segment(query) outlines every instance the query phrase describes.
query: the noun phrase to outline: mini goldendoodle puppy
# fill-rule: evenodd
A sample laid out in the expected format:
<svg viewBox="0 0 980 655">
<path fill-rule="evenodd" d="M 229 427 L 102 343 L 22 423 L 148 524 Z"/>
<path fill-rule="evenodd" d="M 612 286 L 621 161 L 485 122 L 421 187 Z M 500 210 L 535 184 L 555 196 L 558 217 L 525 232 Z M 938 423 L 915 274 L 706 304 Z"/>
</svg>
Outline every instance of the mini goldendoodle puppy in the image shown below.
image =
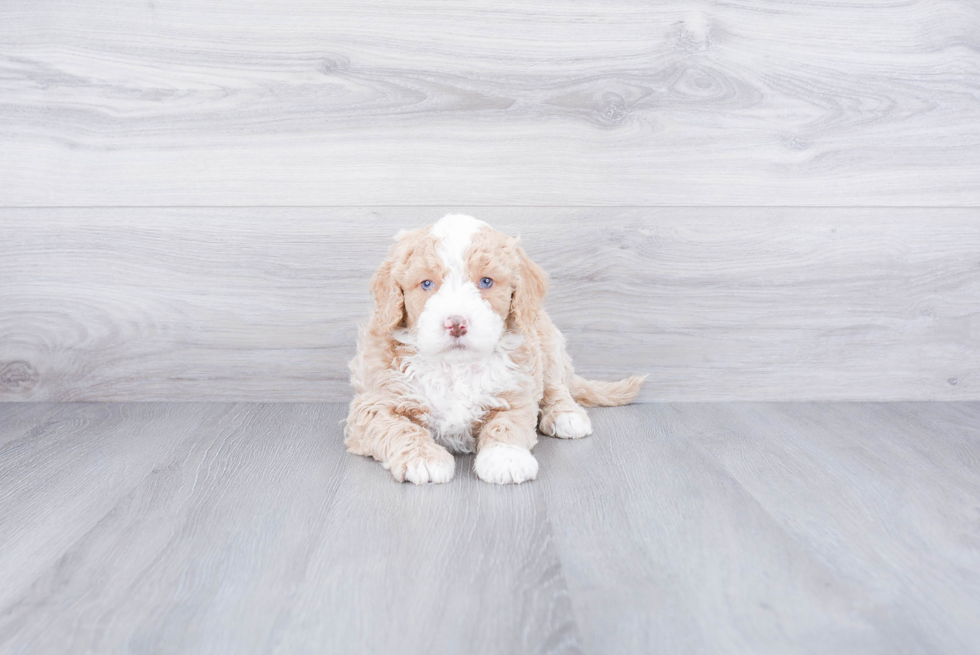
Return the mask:
<svg viewBox="0 0 980 655">
<path fill-rule="evenodd" d="M 477 453 L 473 469 L 482 480 L 495 483 L 519 483 L 536 478 L 539 463 L 530 452 L 537 440 L 537 431 L 558 438 L 582 438 L 593 431 L 584 406 L 626 405 L 636 396 L 645 376 L 635 376 L 616 382 L 588 381 L 575 375 L 563 338 L 541 306 L 548 285 L 545 272 L 529 259 L 516 240 L 467 215 L 448 215 L 428 227 L 400 233 L 372 280 L 375 313 L 360 331 L 356 356 L 350 364 L 355 393 L 346 423 L 346 445 L 351 453 L 374 457 L 399 481 L 443 483 L 454 477 L 454 453 Z"/>
</svg>

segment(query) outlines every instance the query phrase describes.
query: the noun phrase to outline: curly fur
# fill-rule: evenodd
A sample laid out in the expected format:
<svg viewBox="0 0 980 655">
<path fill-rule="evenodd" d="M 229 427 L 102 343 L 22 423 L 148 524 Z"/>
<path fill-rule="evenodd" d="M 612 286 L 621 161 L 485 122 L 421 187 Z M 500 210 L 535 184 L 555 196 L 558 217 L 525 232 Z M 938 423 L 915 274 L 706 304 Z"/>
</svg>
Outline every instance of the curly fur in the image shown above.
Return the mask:
<svg viewBox="0 0 980 655">
<path fill-rule="evenodd" d="M 539 432 L 561 438 L 580 438 L 592 433 L 585 406 L 627 405 L 636 395 L 645 377 L 635 376 L 615 382 L 590 381 L 576 376 L 563 337 L 541 306 L 548 289 L 546 272 L 529 259 L 518 241 L 469 216 L 450 215 L 425 228 L 400 233 L 370 283 L 375 305 L 370 321 L 360 329 L 356 356 L 349 365 L 355 394 L 346 424 L 344 441 L 351 453 L 375 457 L 398 481 L 447 482 L 454 474 L 453 452 L 477 452 L 473 470 L 485 481 L 515 484 L 535 477 L 539 466 L 531 453 Z M 453 324 L 465 326 L 461 336 L 452 330 Z M 480 287 L 484 277 L 493 280 L 489 288 Z"/>
</svg>

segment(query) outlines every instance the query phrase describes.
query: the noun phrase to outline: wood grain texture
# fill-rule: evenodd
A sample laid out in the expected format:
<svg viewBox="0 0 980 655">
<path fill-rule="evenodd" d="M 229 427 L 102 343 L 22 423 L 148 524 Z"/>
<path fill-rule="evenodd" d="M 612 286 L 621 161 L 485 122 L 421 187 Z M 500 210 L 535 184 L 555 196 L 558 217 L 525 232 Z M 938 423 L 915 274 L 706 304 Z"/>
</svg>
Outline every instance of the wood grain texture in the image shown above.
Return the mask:
<svg viewBox="0 0 980 655">
<path fill-rule="evenodd" d="M 442 486 L 399 485 L 375 462 L 345 453 L 341 441 L 342 404 L 5 404 L 0 408 L 0 653 L 41 655 L 69 653 L 233 653 L 237 655 L 353 652 L 448 653 L 855 653 L 980 653 L 980 535 L 976 506 L 980 491 L 980 403 L 653 404 L 593 411 L 595 435 L 577 442 L 543 438 L 534 451 L 542 466 L 538 481 L 510 488 L 477 481 L 470 456 L 457 459 L 457 478 Z"/>
<path fill-rule="evenodd" d="M 8 0 L 0 6 L 0 200 L 5 206 L 306 205 L 980 205 L 980 6 L 972 0 L 915 0 L 885 4 L 872 0 L 739 0 L 734 2 L 593 0 L 579 3 L 420 0 L 398 1 L 235 0 L 206 6 L 192 0 L 137 3 Z"/>
<path fill-rule="evenodd" d="M 491 488 L 468 471 L 472 458 L 461 459 L 459 475 L 452 485 L 424 488 L 396 484 L 378 464 L 344 453 L 339 422 L 347 409 L 341 405 L 254 405 L 160 404 L 153 414 L 179 421 L 198 417 L 206 407 L 209 420 L 164 456 L 144 449 L 143 468 L 153 472 L 112 505 L 83 512 L 98 521 L 73 542 L 63 543 L 56 562 L 30 556 L 28 547 L 49 539 L 51 528 L 39 521 L 28 535 L 26 525 L 0 523 L 4 530 L 17 527 L 24 548 L 0 556 L 5 568 L 27 564 L 36 577 L 30 587 L 7 591 L 0 605 L 0 652 L 227 653 L 319 653 L 352 652 L 462 653 L 578 653 L 576 626 L 536 487 Z M 30 471 L 21 470 L 9 477 L 42 517 L 59 513 L 66 499 L 57 493 L 47 493 Z M 83 423 L 74 435 L 83 449 L 112 438 Z M 131 429 L 162 431 L 141 416 L 130 416 Z M 98 406 L 116 417 L 127 405 Z M 61 413 L 82 412 L 73 405 L 58 408 Z M 71 467 L 71 457 L 55 458 L 62 466 Z"/>
<path fill-rule="evenodd" d="M 349 652 L 353 643 L 364 653 L 482 653 L 508 655 L 519 653 L 582 653 L 577 624 L 540 492 L 534 485 L 500 487 L 481 482 L 472 471 L 472 457 L 456 457 L 456 476 L 449 484 L 423 488 L 394 484 L 389 473 L 373 460 L 346 455 L 350 460 L 342 492 L 337 495 L 325 532 L 307 571 L 305 585 L 291 600 L 290 621 L 272 651 L 278 655 Z"/>
<path fill-rule="evenodd" d="M 44 570 L 58 562 L 67 548 L 90 530 L 123 498 L 149 475 L 156 461 L 201 424 L 207 405 L 191 405 L 178 413 L 159 405 L 38 405 L 41 414 L 33 424 L 5 424 L 0 442 L 0 550 L 5 554 L 0 563 L 0 604 L 6 607 Z"/>
<path fill-rule="evenodd" d="M 519 234 L 529 252 L 553 277 L 547 308 L 565 333 L 580 373 L 601 378 L 650 373 L 640 400 L 970 400 L 980 398 L 980 209 L 618 208 L 456 208 L 471 212 L 512 234 Z M 398 229 L 430 223 L 450 208 L 0 209 L 0 400 L 241 400 L 340 401 L 349 398 L 346 362 L 353 354 L 357 326 L 370 312 L 368 281 Z"/>
<path fill-rule="evenodd" d="M 535 451 L 546 474 L 540 479 L 585 648 L 589 652 L 740 653 L 980 653 L 980 538 L 975 505 L 980 492 L 978 404 L 801 404 L 659 404 L 593 411 L 595 437 L 576 442 L 542 441 Z"/>
</svg>

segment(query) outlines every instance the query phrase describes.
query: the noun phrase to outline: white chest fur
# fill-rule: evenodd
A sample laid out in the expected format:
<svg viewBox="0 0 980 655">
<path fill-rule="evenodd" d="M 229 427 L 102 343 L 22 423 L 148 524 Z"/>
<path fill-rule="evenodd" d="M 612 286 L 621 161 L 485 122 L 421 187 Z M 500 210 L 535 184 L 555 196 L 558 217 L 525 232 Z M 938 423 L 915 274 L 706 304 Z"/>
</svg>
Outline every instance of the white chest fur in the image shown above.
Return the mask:
<svg viewBox="0 0 980 655">
<path fill-rule="evenodd" d="M 436 441 L 454 452 L 476 452 L 476 442 L 473 427 L 492 409 L 506 409 L 509 405 L 499 397 L 502 393 L 519 389 L 526 376 L 512 360 L 506 350 L 498 349 L 485 357 L 469 358 L 447 356 L 428 359 L 417 355 L 405 359 L 401 371 L 411 392 L 428 410 L 426 421 Z"/>
</svg>

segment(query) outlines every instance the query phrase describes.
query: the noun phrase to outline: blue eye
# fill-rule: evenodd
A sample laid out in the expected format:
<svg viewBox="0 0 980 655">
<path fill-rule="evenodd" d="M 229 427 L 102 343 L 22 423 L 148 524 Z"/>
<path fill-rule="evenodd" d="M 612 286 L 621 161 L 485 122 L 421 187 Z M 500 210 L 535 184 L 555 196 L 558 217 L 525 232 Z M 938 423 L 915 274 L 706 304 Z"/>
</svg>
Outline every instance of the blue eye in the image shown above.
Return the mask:
<svg viewBox="0 0 980 655">
<path fill-rule="evenodd" d="M 488 277 L 483 277 L 480 281 L 480 287 L 483 289 L 489 289 L 493 284 L 493 280 Z"/>
<path fill-rule="evenodd" d="M 434 285 L 433 281 L 429 280 L 424 280 L 421 284 L 422 289 L 427 291 L 433 289 Z"/>
</svg>

